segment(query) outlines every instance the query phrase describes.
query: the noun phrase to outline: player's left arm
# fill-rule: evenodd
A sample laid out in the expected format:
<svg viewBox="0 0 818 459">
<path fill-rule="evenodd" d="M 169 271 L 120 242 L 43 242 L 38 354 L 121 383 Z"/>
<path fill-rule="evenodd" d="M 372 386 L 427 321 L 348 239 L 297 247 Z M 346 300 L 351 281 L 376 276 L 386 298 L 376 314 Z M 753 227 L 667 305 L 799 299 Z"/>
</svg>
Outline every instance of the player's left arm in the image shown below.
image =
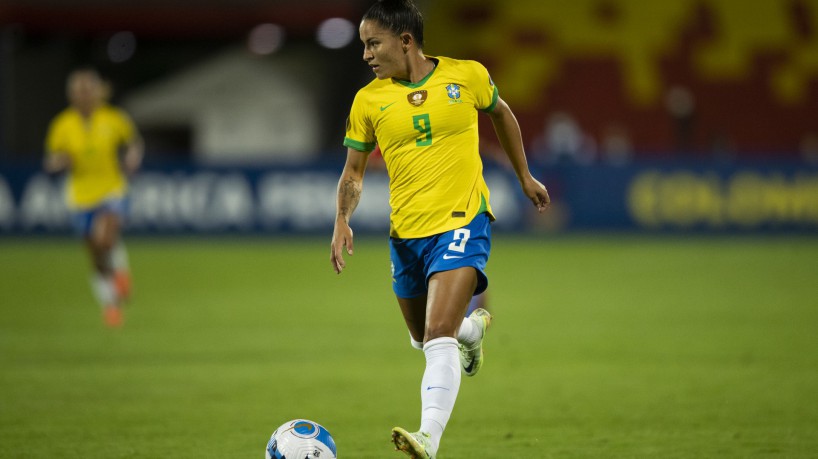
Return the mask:
<svg viewBox="0 0 818 459">
<path fill-rule="evenodd" d="M 492 122 L 499 141 L 515 172 L 525 195 L 530 199 L 540 212 L 545 211 L 550 203 L 550 198 L 545 186 L 533 177 L 529 170 L 525 154 L 519 123 L 508 105 L 502 98 L 498 98 L 493 110 L 488 112 Z"/>
<path fill-rule="evenodd" d="M 136 172 L 140 168 L 144 155 L 144 143 L 141 137 L 137 134 L 130 142 L 126 143 L 123 158 L 123 167 L 126 174 L 130 175 Z"/>
<path fill-rule="evenodd" d="M 144 155 L 144 142 L 135 124 L 129 115 L 124 110 L 116 108 L 114 113 L 117 115 L 115 119 L 122 139 L 123 152 L 121 158 L 123 171 L 128 175 L 135 173 L 141 166 Z"/>
</svg>

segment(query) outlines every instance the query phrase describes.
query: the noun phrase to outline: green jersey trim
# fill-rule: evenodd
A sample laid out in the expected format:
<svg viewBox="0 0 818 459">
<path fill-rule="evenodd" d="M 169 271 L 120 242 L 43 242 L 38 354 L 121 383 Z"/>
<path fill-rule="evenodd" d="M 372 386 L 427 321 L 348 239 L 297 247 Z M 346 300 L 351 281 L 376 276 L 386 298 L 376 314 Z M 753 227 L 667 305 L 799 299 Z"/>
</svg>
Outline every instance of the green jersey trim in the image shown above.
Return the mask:
<svg viewBox="0 0 818 459">
<path fill-rule="evenodd" d="M 369 153 L 374 150 L 376 143 L 372 142 L 373 143 L 362 142 L 351 139 L 349 137 L 345 137 L 344 140 L 343 145 L 349 148 L 351 148 L 362 152 Z"/>
<path fill-rule="evenodd" d="M 479 208 L 477 214 L 478 215 L 484 212 L 487 212 L 488 208 L 486 198 L 481 193 L 481 203 Z"/>
<path fill-rule="evenodd" d="M 499 93 L 497 87 L 495 86 L 493 91 L 492 100 L 491 104 L 487 107 L 481 110 L 482 111 L 488 113 L 492 112 L 495 108 L 498 100 L 499 98 Z"/>
<path fill-rule="evenodd" d="M 485 196 L 481 194 L 481 204 L 478 210 L 477 215 L 479 215 L 482 213 L 486 213 L 492 222 L 496 220 L 496 218 L 493 214 L 493 213 L 489 211 L 488 204 L 488 203 Z"/>
<path fill-rule="evenodd" d="M 393 80 L 402 85 L 411 89 L 418 88 L 422 86 L 430 79 L 437 69 L 439 63 L 437 59 L 430 58 L 435 64 L 435 65 L 431 72 L 428 74 L 421 80 L 416 83 L 411 83 L 410 81 L 402 80 Z"/>
</svg>

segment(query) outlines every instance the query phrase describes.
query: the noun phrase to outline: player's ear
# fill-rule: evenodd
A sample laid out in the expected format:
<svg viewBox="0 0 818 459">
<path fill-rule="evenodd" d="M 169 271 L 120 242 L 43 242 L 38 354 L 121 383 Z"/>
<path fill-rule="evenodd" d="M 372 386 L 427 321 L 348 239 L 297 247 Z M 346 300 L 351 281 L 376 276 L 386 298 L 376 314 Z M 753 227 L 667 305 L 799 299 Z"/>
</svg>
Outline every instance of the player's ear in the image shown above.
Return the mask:
<svg viewBox="0 0 818 459">
<path fill-rule="evenodd" d="M 408 49 L 414 40 L 413 36 L 410 33 L 406 32 L 400 35 L 400 38 L 402 46 L 404 52 L 408 52 Z"/>
</svg>

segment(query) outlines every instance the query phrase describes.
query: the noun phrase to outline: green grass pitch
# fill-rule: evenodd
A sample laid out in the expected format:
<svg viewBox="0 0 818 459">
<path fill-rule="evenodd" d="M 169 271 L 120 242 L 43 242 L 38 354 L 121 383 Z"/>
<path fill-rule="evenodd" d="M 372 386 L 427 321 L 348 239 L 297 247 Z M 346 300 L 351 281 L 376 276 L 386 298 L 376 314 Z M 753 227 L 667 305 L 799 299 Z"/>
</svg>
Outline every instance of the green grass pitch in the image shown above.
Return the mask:
<svg viewBox="0 0 818 459">
<path fill-rule="evenodd" d="M 329 264 L 329 238 L 132 238 L 128 240 L 136 288 L 122 331 L 105 330 L 88 286 L 88 263 L 79 242 L 72 239 L 0 239 L 0 458 L 261 458 L 272 429 L 292 418 L 305 417 L 324 424 L 335 437 L 341 459 L 404 457 L 390 449 L 389 432 L 394 425 L 417 428 L 423 355 L 411 347 L 391 291 L 386 240 L 360 238 L 344 273 L 335 276 Z M 513 237 L 497 234 L 489 264 L 490 304 L 496 317 L 486 342 L 486 363 L 478 377 L 463 379 L 457 405 L 444 437 L 439 459 L 478 458 L 816 458 L 818 449 L 818 239 L 780 236 L 739 238 L 604 236 Z"/>
</svg>

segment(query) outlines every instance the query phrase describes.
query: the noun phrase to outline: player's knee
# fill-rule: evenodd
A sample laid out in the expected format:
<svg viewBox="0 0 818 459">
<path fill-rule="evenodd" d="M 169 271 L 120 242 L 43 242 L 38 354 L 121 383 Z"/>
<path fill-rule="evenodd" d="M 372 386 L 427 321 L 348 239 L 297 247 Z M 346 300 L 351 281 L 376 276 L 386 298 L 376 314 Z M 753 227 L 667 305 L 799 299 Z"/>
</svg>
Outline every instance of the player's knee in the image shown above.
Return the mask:
<svg viewBox="0 0 818 459">
<path fill-rule="evenodd" d="M 107 254 L 113 249 L 114 245 L 114 238 L 105 236 L 99 239 L 96 243 L 99 251 Z"/>
<path fill-rule="evenodd" d="M 93 258 L 93 263 L 95 270 L 99 273 L 103 274 L 109 272 L 109 266 L 105 257 L 96 254 Z"/>
<path fill-rule="evenodd" d="M 455 335 L 456 327 L 450 324 L 446 323 L 431 323 L 427 325 L 427 326 L 424 338 L 425 342 L 430 341 L 434 339 L 446 337 L 454 337 Z"/>
</svg>

